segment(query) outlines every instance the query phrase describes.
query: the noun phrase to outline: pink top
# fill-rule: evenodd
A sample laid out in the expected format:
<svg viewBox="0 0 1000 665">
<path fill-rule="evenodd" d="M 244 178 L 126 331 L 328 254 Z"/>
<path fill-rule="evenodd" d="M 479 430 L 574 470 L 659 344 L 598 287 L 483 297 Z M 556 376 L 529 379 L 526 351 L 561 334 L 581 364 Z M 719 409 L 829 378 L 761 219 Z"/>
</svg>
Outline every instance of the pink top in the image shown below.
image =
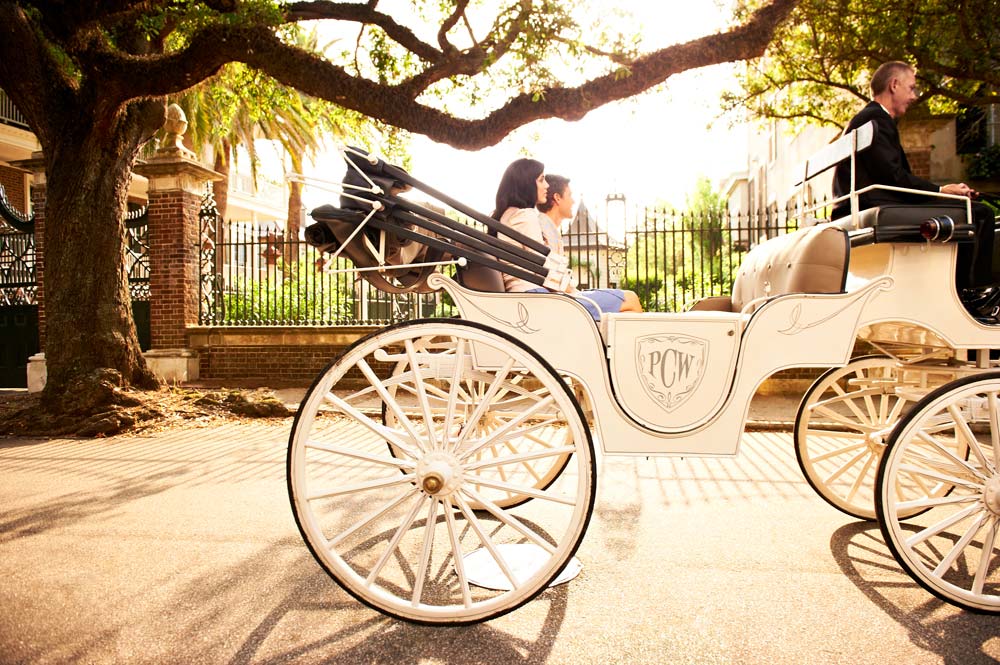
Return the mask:
<svg viewBox="0 0 1000 665">
<path fill-rule="evenodd" d="M 548 247 L 553 251 L 560 254 L 564 254 L 562 239 L 556 226 L 548 216 L 534 208 L 527 208 L 521 209 L 510 207 L 502 214 L 500 222 L 541 243 Z M 523 292 L 541 287 L 528 281 L 503 273 L 505 292 Z M 510 238 L 500 235 L 505 240 L 523 246 Z"/>
</svg>

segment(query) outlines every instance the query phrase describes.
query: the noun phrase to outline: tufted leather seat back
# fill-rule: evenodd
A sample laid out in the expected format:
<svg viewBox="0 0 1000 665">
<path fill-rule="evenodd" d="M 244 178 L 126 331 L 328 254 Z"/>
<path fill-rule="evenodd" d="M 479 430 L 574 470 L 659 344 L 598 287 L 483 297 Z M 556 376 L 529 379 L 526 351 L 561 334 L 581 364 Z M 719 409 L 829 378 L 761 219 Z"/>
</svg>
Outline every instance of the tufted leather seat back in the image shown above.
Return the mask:
<svg viewBox="0 0 1000 665">
<path fill-rule="evenodd" d="M 705 310 L 740 311 L 746 303 L 758 298 L 793 293 L 839 293 L 844 292 L 850 249 L 849 237 L 843 229 L 827 225 L 806 228 L 771 239 L 755 247 L 744 258 L 734 282 L 732 295 L 728 298 L 709 298 L 694 304 L 692 310 Z"/>
</svg>

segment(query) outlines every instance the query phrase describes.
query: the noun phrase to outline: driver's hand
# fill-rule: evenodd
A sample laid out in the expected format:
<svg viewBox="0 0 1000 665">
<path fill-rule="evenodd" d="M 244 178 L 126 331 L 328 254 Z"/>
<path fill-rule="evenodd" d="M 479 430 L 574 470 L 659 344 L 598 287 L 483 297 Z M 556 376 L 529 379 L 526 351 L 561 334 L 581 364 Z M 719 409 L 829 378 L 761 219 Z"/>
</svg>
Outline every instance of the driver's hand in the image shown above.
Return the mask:
<svg viewBox="0 0 1000 665">
<path fill-rule="evenodd" d="M 976 192 L 964 183 L 953 183 L 941 187 L 940 191 L 943 193 L 952 195 L 973 197 Z"/>
</svg>

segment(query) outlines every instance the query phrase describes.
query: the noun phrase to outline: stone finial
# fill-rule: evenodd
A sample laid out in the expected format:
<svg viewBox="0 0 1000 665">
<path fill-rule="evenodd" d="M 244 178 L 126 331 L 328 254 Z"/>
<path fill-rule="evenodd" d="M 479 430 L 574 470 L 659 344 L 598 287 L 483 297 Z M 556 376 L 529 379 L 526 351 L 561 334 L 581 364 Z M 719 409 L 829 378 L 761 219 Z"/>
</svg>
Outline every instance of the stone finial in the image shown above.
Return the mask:
<svg viewBox="0 0 1000 665">
<path fill-rule="evenodd" d="M 183 145 L 183 137 L 188 125 L 185 113 L 181 107 L 175 103 L 171 103 L 166 110 L 166 118 L 163 126 L 166 133 L 162 147 L 157 151 L 158 155 L 182 156 L 188 158 L 194 158 L 194 154 Z"/>
<path fill-rule="evenodd" d="M 185 113 L 181 107 L 175 103 L 171 103 L 166 110 L 166 118 L 164 126 L 168 134 L 183 135 L 186 131 L 188 124 Z"/>
</svg>

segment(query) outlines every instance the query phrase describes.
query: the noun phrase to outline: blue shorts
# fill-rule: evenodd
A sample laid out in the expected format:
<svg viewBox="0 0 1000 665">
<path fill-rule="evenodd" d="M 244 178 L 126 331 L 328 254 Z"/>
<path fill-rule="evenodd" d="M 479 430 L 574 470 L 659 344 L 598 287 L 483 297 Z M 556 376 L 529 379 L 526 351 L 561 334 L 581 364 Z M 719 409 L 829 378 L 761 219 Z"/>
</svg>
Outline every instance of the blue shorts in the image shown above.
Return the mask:
<svg viewBox="0 0 1000 665">
<path fill-rule="evenodd" d="M 616 313 L 620 311 L 625 299 L 624 291 L 619 289 L 594 289 L 581 291 L 581 294 L 587 298 L 575 298 L 580 304 L 584 306 L 596 321 L 600 321 L 601 313 Z M 553 293 L 549 289 L 541 288 L 536 288 L 526 291 L 532 293 Z"/>
</svg>

